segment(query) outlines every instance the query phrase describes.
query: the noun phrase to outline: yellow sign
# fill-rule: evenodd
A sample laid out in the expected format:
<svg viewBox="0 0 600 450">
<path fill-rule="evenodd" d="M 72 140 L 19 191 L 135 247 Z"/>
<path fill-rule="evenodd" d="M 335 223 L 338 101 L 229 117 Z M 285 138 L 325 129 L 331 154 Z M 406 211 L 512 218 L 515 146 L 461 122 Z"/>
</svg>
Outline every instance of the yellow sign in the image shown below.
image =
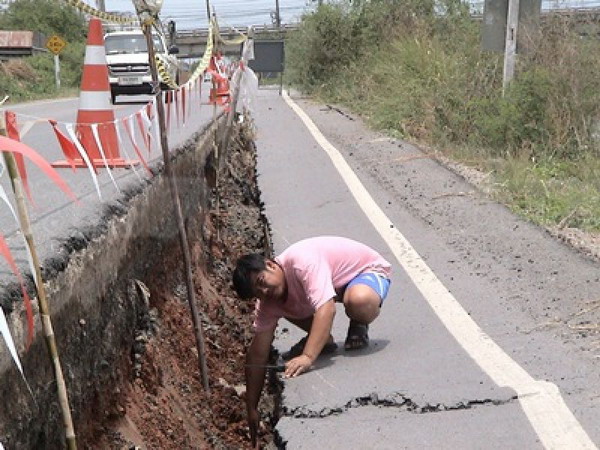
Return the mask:
<svg viewBox="0 0 600 450">
<path fill-rule="evenodd" d="M 66 45 L 66 43 L 63 39 L 56 35 L 54 35 L 50 37 L 46 43 L 46 47 L 54 54 L 57 55 L 63 50 Z"/>
</svg>

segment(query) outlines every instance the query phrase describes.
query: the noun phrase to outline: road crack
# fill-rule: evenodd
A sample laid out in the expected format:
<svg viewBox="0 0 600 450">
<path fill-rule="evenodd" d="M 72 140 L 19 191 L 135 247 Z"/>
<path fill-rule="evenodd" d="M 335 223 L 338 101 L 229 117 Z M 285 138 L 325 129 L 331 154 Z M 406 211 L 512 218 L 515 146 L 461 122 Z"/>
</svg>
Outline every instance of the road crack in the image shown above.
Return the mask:
<svg viewBox="0 0 600 450">
<path fill-rule="evenodd" d="M 330 408 L 326 407 L 319 410 L 314 410 L 306 406 L 292 408 L 282 407 L 282 416 L 298 418 L 323 418 L 341 414 L 350 409 L 366 406 L 373 406 L 397 408 L 415 414 L 460 410 L 470 409 L 477 406 L 486 406 L 488 405 L 499 406 L 513 402 L 518 399 L 517 395 L 502 399 L 479 399 L 459 401 L 453 404 L 435 403 L 428 403 L 421 405 L 417 403 L 410 398 L 400 393 L 393 393 L 383 398 L 379 398 L 378 393 L 373 393 L 363 396 L 357 397 L 349 401 L 343 406 Z"/>
</svg>

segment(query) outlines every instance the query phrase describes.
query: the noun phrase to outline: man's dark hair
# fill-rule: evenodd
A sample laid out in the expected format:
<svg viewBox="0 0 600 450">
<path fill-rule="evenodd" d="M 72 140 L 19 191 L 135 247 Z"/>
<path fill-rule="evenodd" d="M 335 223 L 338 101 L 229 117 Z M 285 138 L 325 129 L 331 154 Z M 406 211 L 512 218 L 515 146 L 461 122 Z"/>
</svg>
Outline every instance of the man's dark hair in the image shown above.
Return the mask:
<svg viewBox="0 0 600 450">
<path fill-rule="evenodd" d="M 247 299 L 254 296 L 250 275 L 253 272 L 260 272 L 266 268 L 266 258 L 262 255 L 257 253 L 253 253 L 242 256 L 238 259 L 233 274 L 233 288 L 241 299 Z"/>
</svg>

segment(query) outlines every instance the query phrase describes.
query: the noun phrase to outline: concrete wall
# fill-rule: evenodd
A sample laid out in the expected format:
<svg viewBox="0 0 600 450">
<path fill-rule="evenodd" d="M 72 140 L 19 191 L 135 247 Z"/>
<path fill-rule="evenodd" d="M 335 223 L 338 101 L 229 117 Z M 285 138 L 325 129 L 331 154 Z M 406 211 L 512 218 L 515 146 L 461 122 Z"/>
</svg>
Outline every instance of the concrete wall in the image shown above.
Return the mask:
<svg viewBox="0 0 600 450">
<path fill-rule="evenodd" d="M 124 196 L 121 207 L 113 207 L 98 225 L 99 233 L 90 233 L 94 237 L 80 244 L 59 264 L 60 268 L 49 271 L 54 276 L 46 280 L 51 308 L 51 313 L 77 434 L 84 435 L 89 431 L 86 425 L 98 417 L 112 414 L 119 394 L 115 388 L 123 377 L 129 377 L 132 369 L 132 350 L 136 332 L 149 325 L 148 304 L 136 280 L 150 285 L 159 277 L 165 257 L 180 258 L 180 243 L 167 179 L 162 171 Z M 7 351 L 3 348 L 0 354 L 0 441 L 8 449 L 50 449 L 64 447 L 64 433 L 57 398 L 53 372 L 37 315 L 35 342 L 27 353 L 20 352 L 26 376 L 31 386 L 33 397 L 29 392 Z M 173 170 L 176 176 L 190 241 L 201 238 L 201 225 L 209 200 L 210 189 L 205 174 L 210 173 L 212 145 L 211 133 L 214 127 L 200 133 L 173 154 Z M 20 301 L 8 317 L 11 328 L 22 345 L 24 314 Z"/>
</svg>

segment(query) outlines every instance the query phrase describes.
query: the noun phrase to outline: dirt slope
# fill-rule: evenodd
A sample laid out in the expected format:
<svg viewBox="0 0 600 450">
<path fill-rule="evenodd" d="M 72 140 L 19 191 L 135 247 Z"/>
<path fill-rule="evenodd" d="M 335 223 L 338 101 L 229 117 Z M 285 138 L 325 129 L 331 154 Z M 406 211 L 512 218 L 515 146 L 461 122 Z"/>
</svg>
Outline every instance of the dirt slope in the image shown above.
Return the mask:
<svg viewBox="0 0 600 450">
<path fill-rule="evenodd" d="M 230 287 L 230 272 L 238 256 L 249 251 L 262 251 L 269 248 L 269 240 L 264 236 L 268 228 L 262 215 L 255 169 L 256 156 L 249 129 L 245 129 L 230 150 L 224 161 L 211 200 L 211 210 L 206 212 L 202 226 L 202 241 L 191 244 L 193 258 L 195 262 L 194 277 L 197 299 L 202 316 L 210 389 L 209 395 L 202 389 L 192 323 L 187 302 L 181 261 L 177 250 L 165 256 L 163 269 L 147 287 L 138 282 L 138 288 L 147 293 L 150 308 L 142 329 L 136 331 L 136 342 L 128 369 L 131 373 L 130 382 L 113 388 L 120 396 L 112 411 L 98 411 L 98 423 L 89 424 L 90 430 L 79 436 L 81 448 L 104 449 L 127 449 L 132 448 L 163 449 L 249 448 L 244 401 L 244 351 L 250 337 L 253 304 L 237 300 Z M 264 399 L 261 408 L 264 416 L 274 418 L 273 395 Z M 263 443 L 271 447 L 270 429 L 264 428 Z"/>
</svg>

